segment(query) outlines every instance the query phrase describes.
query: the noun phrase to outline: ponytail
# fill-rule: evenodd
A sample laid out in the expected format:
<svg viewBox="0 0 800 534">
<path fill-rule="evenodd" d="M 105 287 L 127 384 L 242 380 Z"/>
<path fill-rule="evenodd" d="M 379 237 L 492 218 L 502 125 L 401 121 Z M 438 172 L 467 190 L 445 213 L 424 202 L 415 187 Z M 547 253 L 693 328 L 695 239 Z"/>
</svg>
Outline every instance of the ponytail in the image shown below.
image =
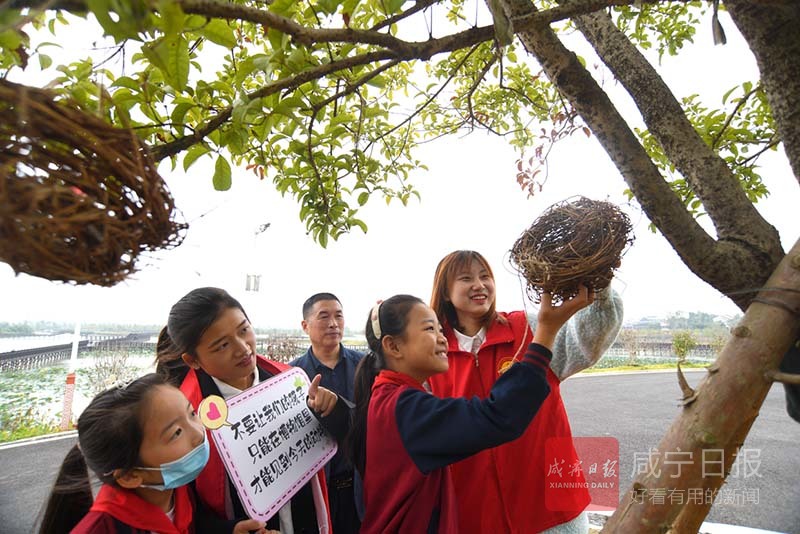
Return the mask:
<svg viewBox="0 0 800 534">
<path fill-rule="evenodd" d="M 182 354 L 173 341 L 169 334 L 167 326 L 164 326 L 161 330 L 157 339 L 155 360 L 156 364 L 156 372 L 162 376 L 166 382 L 179 388 L 190 368 L 182 359 Z"/>
<path fill-rule="evenodd" d="M 93 502 L 93 498 L 87 465 L 77 442 L 68 453 L 61 466 L 52 490 L 48 499 L 38 534 L 68 534 L 89 511 Z"/>
<path fill-rule="evenodd" d="M 347 456 L 363 478 L 365 472 L 366 452 L 366 435 L 368 410 L 371 397 L 373 383 L 383 366 L 382 358 L 375 352 L 371 350 L 361 359 L 356 369 L 354 380 L 354 393 L 355 407 L 351 429 L 346 439 L 345 448 Z"/>
</svg>

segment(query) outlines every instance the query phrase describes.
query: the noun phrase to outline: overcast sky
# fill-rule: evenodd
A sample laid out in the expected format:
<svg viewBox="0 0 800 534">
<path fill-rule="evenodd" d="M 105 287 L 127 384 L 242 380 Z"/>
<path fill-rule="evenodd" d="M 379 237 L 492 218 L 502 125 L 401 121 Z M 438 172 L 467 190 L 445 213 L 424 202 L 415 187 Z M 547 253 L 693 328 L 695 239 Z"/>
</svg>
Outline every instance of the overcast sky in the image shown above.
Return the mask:
<svg viewBox="0 0 800 534">
<path fill-rule="evenodd" d="M 160 169 L 191 229 L 181 247 L 140 259 L 140 273 L 112 288 L 71 285 L 15 274 L 9 266 L 0 262 L 0 321 L 44 320 L 164 324 L 171 304 L 192 288 L 208 285 L 224 287 L 243 303 L 257 328 L 298 328 L 303 300 L 317 291 L 336 292 L 344 306 L 349 328 L 360 329 L 374 300 L 406 292 L 429 300 L 434 267 L 443 256 L 455 249 L 470 248 L 485 254 L 495 270 L 499 310 L 534 309 L 524 296 L 524 285 L 508 265 L 507 252 L 519 236 L 547 206 L 578 194 L 619 204 L 633 220 L 636 241 L 623 260 L 613 285 L 623 296 L 628 322 L 647 315 L 666 315 L 679 311 L 699 311 L 730 316 L 739 312 L 730 301 L 692 274 L 660 235 L 649 232 L 648 221 L 635 202 L 629 204 L 623 194 L 626 185 L 596 140 L 580 134 L 556 146 L 550 158 L 549 177 L 543 192 L 530 199 L 515 183 L 515 153 L 500 139 L 480 132 L 467 136 L 454 136 L 422 146 L 416 156 L 430 168 L 413 173 L 412 180 L 422 194 L 422 202 L 412 200 L 407 208 L 394 201 L 388 208 L 382 198 L 372 199 L 360 216 L 370 227 L 366 236 L 359 229 L 322 249 L 307 236 L 293 199 L 278 196 L 269 180 L 261 181 L 242 169 L 234 169 L 233 188 L 225 193 L 212 190 L 213 163 L 195 164 L 188 176 L 165 165 Z M 747 79 L 755 79 L 755 62 L 728 17 L 722 18 L 730 44 L 712 47 L 710 23 L 699 28 L 696 46 L 680 60 L 666 60 L 658 68 L 678 97 L 699 92 L 709 107 L 718 105 L 725 90 Z M 781 149 L 763 159 L 765 182 L 773 194 L 756 206 L 780 232 L 786 250 L 798 239 L 797 208 L 800 204 L 800 191 Z M 261 274 L 261 292 L 245 292 L 246 274 Z M 615 94 L 619 93 L 609 75 L 603 82 Z M 269 222 L 270 228 L 256 237 L 257 226 Z M 618 99 L 622 111 L 631 109 L 624 99 Z"/>
</svg>

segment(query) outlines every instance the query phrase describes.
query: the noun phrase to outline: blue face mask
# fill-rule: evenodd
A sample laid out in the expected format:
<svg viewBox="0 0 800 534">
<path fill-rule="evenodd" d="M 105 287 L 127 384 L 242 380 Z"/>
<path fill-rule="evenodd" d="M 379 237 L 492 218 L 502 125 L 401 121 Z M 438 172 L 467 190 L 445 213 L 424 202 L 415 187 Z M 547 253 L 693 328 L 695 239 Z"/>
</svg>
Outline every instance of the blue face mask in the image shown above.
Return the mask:
<svg viewBox="0 0 800 534">
<path fill-rule="evenodd" d="M 142 484 L 141 487 L 149 488 L 164 491 L 168 489 L 174 489 L 180 486 L 187 484 L 196 478 L 207 464 L 210 453 L 210 449 L 207 436 L 204 441 L 194 449 L 179 459 L 163 464 L 158 468 L 146 467 L 138 467 L 135 469 L 161 471 L 162 474 L 163 484 L 153 485 L 148 485 Z"/>
</svg>

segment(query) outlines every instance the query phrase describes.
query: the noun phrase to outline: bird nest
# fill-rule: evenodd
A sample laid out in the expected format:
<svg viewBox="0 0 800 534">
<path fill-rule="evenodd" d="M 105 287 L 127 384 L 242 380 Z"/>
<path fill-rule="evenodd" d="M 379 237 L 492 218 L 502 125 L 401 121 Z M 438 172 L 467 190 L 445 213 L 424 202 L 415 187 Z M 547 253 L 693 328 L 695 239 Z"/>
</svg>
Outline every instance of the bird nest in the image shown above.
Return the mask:
<svg viewBox="0 0 800 534">
<path fill-rule="evenodd" d="M 174 202 L 146 147 L 130 129 L 116 128 L 68 101 L 57 101 L 55 93 L 0 80 L 0 244 L 0 258 L 16 271 L 53 280 L 110 287 L 135 272 L 135 262 L 142 252 L 174 247 L 181 243 L 186 225 L 176 221 Z"/>
<path fill-rule="evenodd" d="M 576 296 L 582 284 L 596 291 L 609 287 L 615 269 L 619 266 L 622 254 L 633 241 L 632 228 L 629 217 L 613 204 L 605 201 L 596 201 L 583 197 L 560 202 L 547 209 L 518 239 L 511 250 L 510 259 L 513 266 L 526 280 L 528 297 L 540 303 L 542 293 L 549 292 L 555 304 Z"/>
</svg>

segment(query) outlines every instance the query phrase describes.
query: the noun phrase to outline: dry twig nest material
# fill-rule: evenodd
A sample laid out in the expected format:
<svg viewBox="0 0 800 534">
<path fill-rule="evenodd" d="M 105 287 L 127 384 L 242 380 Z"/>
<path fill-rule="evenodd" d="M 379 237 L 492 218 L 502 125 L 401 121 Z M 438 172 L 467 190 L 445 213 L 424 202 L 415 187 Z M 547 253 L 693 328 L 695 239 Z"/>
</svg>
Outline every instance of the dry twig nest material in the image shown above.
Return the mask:
<svg viewBox="0 0 800 534">
<path fill-rule="evenodd" d="M 0 80 L 0 243 L 0 260 L 8 263 L 15 271 L 59 281 L 106 286 L 114 285 L 135 271 L 135 263 L 141 252 L 177 246 L 181 242 L 186 225 L 176 221 L 174 202 L 146 147 L 130 129 L 116 128 L 71 102 L 57 99 L 55 93 Z"/>
<path fill-rule="evenodd" d="M 593 200 L 583 197 L 576 197 L 556 204 L 547 209 L 518 239 L 511 250 L 510 260 L 514 268 L 526 279 L 529 298 L 540 303 L 542 292 L 550 292 L 554 303 L 562 302 L 576 295 L 583 284 L 597 291 L 608 287 L 613 277 L 613 272 L 619 265 L 622 254 L 633 241 L 632 227 L 629 217 L 611 202 Z"/>
</svg>

